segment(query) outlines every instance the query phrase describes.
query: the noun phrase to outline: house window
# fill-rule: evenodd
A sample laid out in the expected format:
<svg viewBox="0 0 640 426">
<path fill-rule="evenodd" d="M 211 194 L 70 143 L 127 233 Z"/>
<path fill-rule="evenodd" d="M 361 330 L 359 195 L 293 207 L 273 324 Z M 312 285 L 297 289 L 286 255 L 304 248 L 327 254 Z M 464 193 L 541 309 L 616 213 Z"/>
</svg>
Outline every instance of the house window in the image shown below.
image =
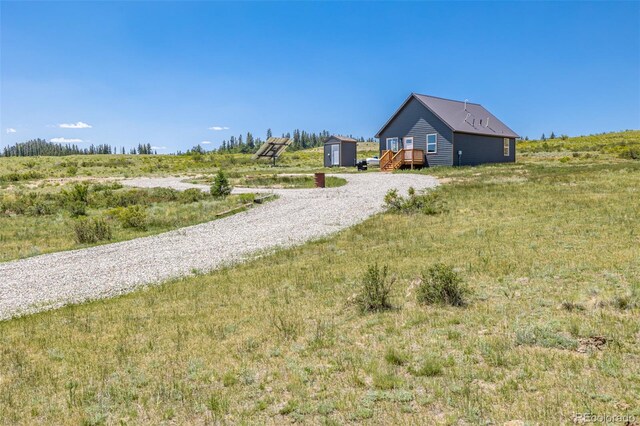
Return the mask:
<svg viewBox="0 0 640 426">
<path fill-rule="evenodd" d="M 510 150 L 509 138 L 504 138 L 503 141 L 503 148 L 504 156 L 509 156 L 509 148 Z"/>
<path fill-rule="evenodd" d="M 387 138 L 386 140 L 386 144 L 387 150 L 390 150 L 396 152 L 398 151 L 398 138 L 396 137 L 394 138 Z"/>
<path fill-rule="evenodd" d="M 427 154 L 428 153 L 436 153 L 437 151 L 437 134 L 435 133 L 433 134 L 427 134 L 426 139 Z"/>
</svg>

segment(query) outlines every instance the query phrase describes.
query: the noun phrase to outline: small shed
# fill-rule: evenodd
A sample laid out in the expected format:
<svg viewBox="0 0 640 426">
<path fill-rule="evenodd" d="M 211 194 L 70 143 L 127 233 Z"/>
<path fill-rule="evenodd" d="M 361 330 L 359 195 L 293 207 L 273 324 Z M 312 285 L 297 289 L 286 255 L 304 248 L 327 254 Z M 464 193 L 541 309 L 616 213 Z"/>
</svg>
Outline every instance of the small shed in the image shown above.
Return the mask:
<svg viewBox="0 0 640 426">
<path fill-rule="evenodd" d="M 324 141 L 324 167 L 332 167 L 336 166 L 351 167 L 356 166 L 357 152 L 357 140 L 348 137 L 332 135 Z"/>
</svg>

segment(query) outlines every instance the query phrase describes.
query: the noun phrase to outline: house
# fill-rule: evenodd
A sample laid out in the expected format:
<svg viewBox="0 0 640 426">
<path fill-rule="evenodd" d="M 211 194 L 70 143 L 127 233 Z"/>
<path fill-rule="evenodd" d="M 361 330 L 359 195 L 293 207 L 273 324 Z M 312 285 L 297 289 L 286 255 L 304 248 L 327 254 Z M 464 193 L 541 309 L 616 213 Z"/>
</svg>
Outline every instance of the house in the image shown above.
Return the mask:
<svg viewBox="0 0 640 426">
<path fill-rule="evenodd" d="M 475 165 L 484 163 L 515 162 L 515 139 L 520 137 L 496 117 L 479 104 L 412 93 L 392 116 L 376 134 L 380 145 L 380 170 L 391 170 L 403 167 L 446 165 Z"/>
<path fill-rule="evenodd" d="M 342 166 L 351 167 L 356 166 L 357 150 L 357 140 L 348 137 L 332 135 L 324 141 L 324 167 Z"/>
</svg>

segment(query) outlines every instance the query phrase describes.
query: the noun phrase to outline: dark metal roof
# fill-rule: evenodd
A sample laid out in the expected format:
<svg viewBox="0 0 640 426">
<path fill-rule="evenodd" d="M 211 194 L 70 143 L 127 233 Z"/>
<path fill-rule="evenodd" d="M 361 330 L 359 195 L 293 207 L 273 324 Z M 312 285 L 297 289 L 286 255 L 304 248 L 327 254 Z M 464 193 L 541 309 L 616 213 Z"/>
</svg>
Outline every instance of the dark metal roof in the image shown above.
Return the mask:
<svg viewBox="0 0 640 426">
<path fill-rule="evenodd" d="M 466 102 L 466 110 L 464 101 L 458 101 L 425 95 L 412 93 L 398 110 L 380 130 L 375 137 L 379 137 L 380 134 L 407 103 L 410 99 L 415 98 L 438 117 L 450 128 L 455 132 L 459 132 L 484 135 L 517 138 L 517 134 L 487 110 L 479 104 Z"/>
<path fill-rule="evenodd" d="M 353 138 L 337 135 L 332 135 L 326 139 L 325 142 L 325 143 L 331 139 L 334 138 L 339 140 L 342 142 L 357 142 L 357 140 Z"/>
</svg>

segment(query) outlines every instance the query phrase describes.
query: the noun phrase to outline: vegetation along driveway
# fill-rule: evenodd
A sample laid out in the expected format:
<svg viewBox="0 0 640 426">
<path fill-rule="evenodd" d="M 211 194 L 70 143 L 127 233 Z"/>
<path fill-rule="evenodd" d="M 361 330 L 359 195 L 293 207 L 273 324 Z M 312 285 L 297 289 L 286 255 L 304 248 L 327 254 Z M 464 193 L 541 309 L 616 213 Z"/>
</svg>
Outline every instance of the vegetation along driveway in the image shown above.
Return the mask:
<svg viewBox="0 0 640 426">
<path fill-rule="evenodd" d="M 383 209 L 383 197 L 389 189 L 396 188 L 404 192 L 411 186 L 417 189 L 433 187 L 438 183 L 434 177 L 416 174 L 395 174 L 365 173 L 340 175 L 349 182 L 339 188 L 273 190 L 280 198 L 254 209 L 217 220 L 153 236 L 78 250 L 54 253 L 0 264 L 0 319 L 55 308 L 67 304 L 108 297 L 129 292 L 138 287 L 201 271 L 208 271 L 221 266 L 240 261 L 276 248 L 295 245 L 336 232 L 362 221 Z M 133 186 L 165 186 L 183 189 L 203 186 L 182 183 L 179 178 L 142 178 L 123 182 Z"/>
</svg>

